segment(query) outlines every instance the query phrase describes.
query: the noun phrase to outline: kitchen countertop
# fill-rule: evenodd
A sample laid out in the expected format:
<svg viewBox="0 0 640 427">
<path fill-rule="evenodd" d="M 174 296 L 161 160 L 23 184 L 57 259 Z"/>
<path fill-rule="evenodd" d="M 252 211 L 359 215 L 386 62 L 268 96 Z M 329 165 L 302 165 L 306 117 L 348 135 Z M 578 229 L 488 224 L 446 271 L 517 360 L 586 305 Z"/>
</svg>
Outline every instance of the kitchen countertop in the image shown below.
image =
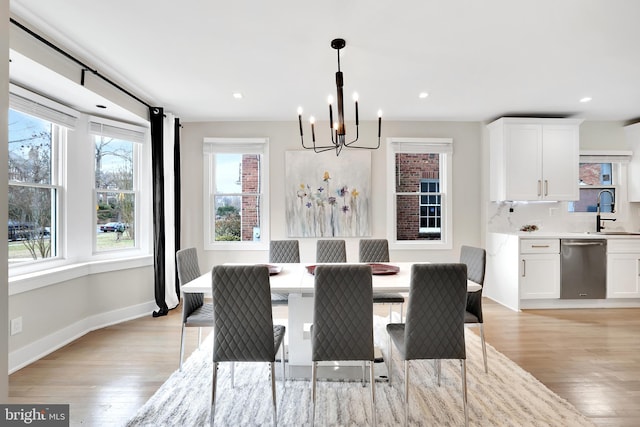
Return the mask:
<svg viewBox="0 0 640 427">
<path fill-rule="evenodd" d="M 593 232 L 562 232 L 544 231 L 522 232 L 521 231 L 515 232 L 494 232 L 497 234 L 503 234 L 514 235 L 523 238 L 562 238 L 560 239 L 574 238 L 595 239 L 593 238 L 614 239 L 640 239 L 640 232 L 626 232 L 627 234 L 606 234 L 609 233 L 623 233 L 619 231 L 611 230 L 612 231 L 599 233 Z"/>
</svg>

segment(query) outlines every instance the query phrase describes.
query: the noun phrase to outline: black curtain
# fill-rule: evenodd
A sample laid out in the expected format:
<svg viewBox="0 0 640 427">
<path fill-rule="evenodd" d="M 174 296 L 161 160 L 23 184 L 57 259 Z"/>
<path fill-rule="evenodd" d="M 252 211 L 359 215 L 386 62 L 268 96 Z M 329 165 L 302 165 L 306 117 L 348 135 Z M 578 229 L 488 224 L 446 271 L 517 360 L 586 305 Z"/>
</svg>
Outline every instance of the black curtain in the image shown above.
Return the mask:
<svg viewBox="0 0 640 427">
<path fill-rule="evenodd" d="M 177 252 L 180 248 L 181 226 L 181 179 L 180 156 L 180 129 L 181 127 L 179 118 L 176 118 L 174 124 L 174 203 L 175 233 L 175 249 Z M 175 290 L 179 301 L 180 298 L 180 284 L 178 278 L 177 267 L 176 265 L 175 274 Z"/>
<path fill-rule="evenodd" d="M 164 117 L 163 108 L 157 107 L 150 107 L 150 122 L 152 153 L 153 206 L 153 214 L 154 268 L 155 298 L 159 310 L 152 313 L 153 317 L 164 316 L 168 314 L 168 309 L 165 297 L 165 232 L 164 209 L 164 181 L 163 164 L 164 160 L 163 149 L 163 125 Z"/>
</svg>

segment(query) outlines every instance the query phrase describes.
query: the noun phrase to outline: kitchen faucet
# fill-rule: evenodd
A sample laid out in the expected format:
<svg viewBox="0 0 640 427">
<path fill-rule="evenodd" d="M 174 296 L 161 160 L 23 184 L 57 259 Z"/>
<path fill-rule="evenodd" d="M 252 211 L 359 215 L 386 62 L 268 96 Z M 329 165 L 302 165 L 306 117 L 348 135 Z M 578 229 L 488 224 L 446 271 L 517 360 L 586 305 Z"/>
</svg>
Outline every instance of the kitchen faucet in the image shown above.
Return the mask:
<svg viewBox="0 0 640 427">
<path fill-rule="evenodd" d="M 597 204 L 596 227 L 596 232 L 599 232 L 606 227 L 602 226 L 602 221 L 616 221 L 616 218 L 601 218 L 601 209 L 600 211 L 601 197 L 602 193 L 609 193 L 611 196 L 611 213 L 615 213 L 615 195 L 611 190 L 605 189 L 599 192 L 597 196 Z"/>
</svg>

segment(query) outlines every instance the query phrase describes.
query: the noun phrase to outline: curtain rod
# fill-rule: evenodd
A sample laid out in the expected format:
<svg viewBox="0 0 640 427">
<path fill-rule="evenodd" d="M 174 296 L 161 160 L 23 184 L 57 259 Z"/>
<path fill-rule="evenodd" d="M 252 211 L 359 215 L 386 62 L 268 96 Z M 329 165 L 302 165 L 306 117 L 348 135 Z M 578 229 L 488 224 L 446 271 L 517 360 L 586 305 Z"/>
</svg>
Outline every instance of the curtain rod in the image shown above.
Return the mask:
<svg viewBox="0 0 640 427">
<path fill-rule="evenodd" d="M 10 18 L 10 22 L 36 39 L 82 67 L 81 85 L 84 86 L 84 80 L 85 72 L 89 71 L 122 92 L 149 108 L 152 108 L 152 106 L 113 81 L 99 73 L 97 70 L 90 67 L 70 54 L 49 41 L 12 18 Z"/>
</svg>

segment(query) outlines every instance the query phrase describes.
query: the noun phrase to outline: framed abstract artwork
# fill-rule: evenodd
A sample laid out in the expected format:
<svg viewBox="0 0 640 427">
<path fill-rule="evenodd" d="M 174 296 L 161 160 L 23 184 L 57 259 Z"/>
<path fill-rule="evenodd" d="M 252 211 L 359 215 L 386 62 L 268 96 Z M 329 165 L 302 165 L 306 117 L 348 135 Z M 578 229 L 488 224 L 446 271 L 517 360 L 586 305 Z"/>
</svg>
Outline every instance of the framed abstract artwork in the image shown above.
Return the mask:
<svg viewBox="0 0 640 427">
<path fill-rule="evenodd" d="M 287 233 L 288 237 L 361 237 L 370 235 L 371 161 L 371 153 L 367 150 L 345 150 L 338 156 L 331 152 L 317 153 L 309 151 L 286 151 L 285 156 L 285 193 Z"/>
</svg>

